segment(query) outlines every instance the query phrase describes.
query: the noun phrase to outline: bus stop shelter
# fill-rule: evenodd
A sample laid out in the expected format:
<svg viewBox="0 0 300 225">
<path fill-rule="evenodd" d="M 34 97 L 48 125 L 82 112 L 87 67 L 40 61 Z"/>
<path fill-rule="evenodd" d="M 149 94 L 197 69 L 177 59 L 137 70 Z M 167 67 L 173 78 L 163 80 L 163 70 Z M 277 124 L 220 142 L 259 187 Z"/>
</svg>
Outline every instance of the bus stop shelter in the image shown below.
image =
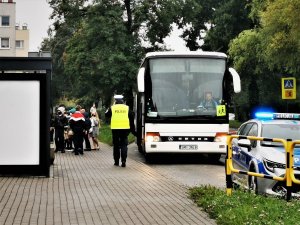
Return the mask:
<svg viewBox="0 0 300 225">
<path fill-rule="evenodd" d="M 50 116 L 50 89 L 51 69 L 52 65 L 51 61 L 51 57 L 0 57 L 0 151 L 0 176 L 16 176 L 20 175 L 39 176 L 44 176 L 49 177 L 50 169 L 50 142 L 49 138 Z"/>
</svg>

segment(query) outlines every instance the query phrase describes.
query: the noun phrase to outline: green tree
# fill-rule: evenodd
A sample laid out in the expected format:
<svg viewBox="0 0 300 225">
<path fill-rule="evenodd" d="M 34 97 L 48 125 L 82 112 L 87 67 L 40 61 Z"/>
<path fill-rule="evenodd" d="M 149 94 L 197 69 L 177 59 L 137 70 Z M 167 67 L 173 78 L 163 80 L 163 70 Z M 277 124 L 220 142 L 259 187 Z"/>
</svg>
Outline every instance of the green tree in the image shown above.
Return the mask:
<svg viewBox="0 0 300 225">
<path fill-rule="evenodd" d="M 199 41 L 203 39 L 203 35 L 207 32 L 214 10 L 219 1 L 217 0 L 198 1 L 194 0 L 185 0 L 187 1 L 182 1 L 181 6 L 181 14 L 176 22 L 178 28 L 183 29 L 183 33 L 181 37 L 185 40 L 187 47 L 191 50 L 196 50 L 200 48 Z"/>
<path fill-rule="evenodd" d="M 87 0 L 49 0 L 48 2 L 53 11 L 49 18 L 54 21 L 48 31 L 48 39 L 43 41 L 41 47 L 42 50 L 50 50 L 52 55 L 53 66 L 52 73 L 52 97 L 55 104 L 60 97 L 67 97 L 71 89 L 72 91 L 72 84 L 65 75 L 64 62 L 63 58 L 65 50 L 69 40 L 73 35 L 77 28 L 80 24 L 81 20 L 85 16 L 86 12 L 86 7 L 83 6 Z"/>
<path fill-rule="evenodd" d="M 241 77 L 242 85 L 242 92 L 238 95 L 235 96 L 235 110 L 238 115 L 240 120 L 244 120 L 248 119 L 251 108 L 258 104 L 259 100 L 259 90 L 257 87 L 257 82 L 259 71 L 256 71 L 258 62 L 259 64 L 260 44 L 260 37 L 258 33 L 254 30 L 248 30 L 243 32 L 235 39 L 231 42 L 229 52 L 230 57 L 233 61 L 234 67 L 239 73 Z"/>
<path fill-rule="evenodd" d="M 201 49 L 208 50 L 219 51 L 227 53 L 230 41 L 239 35 L 238 34 L 244 30 L 251 29 L 254 25 L 251 19 L 249 18 L 250 8 L 247 1 L 233 0 L 227 0 L 223 1 L 219 1 L 212 15 L 211 23 L 211 27 L 204 38 L 204 44 Z"/>
<path fill-rule="evenodd" d="M 264 46 L 266 54 L 266 61 L 271 69 L 275 69 L 281 71 L 283 70 L 288 73 L 295 74 L 300 73 L 300 60 L 298 56 L 300 52 L 300 23 L 299 19 L 300 10 L 299 6 L 300 4 L 300 0 L 291 0 L 287 1 L 281 0 L 271 1 L 269 0 L 267 6 L 266 10 L 262 12 L 261 17 L 262 24 L 262 28 L 261 32 L 264 37 Z"/>
<path fill-rule="evenodd" d="M 87 18 L 83 21 L 81 26 L 70 40 L 66 49 L 64 57 L 65 63 L 65 72 L 74 86 L 71 94 L 83 102 L 87 102 L 92 99 L 104 99 L 105 103 L 109 105 L 111 97 L 114 92 L 124 93 L 127 95 L 131 92 L 135 83 L 135 78 L 140 55 L 137 43 L 133 36 L 129 35 L 122 19 L 123 12 L 121 7 L 116 2 L 105 1 L 90 8 L 87 13 Z"/>
<path fill-rule="evenodd" d="M 262 105 L 265 106 L 270 106 L 279 111 L 284 111 L 288 102 L 281 99 L 281 78 L 283 75 L 298 76 L 299 66 L 299 60 L 296 56 L 299 52 L 299 30 L 296 28 L 299 27 L 299 21 L 294 18 L 299 12 L 299 9 L 295 6 L 299 5 L 299 1 L 290 1 L 288 5 L 285 1 L 278 0 L 276 1 L 263 1 L 257 0 L 252 2 L 252 10 L 250 14 L 251 18 L 259 22 L 255 29 L 244 31 L 235 39 L 231 43 L 229 52 L 235 66 L 241 75 L 242 81 L 243 93 L 235 99 L 236 105 L 241 108 L 240 112 L 248 111 L 250 112 L 253 107 Z M 290 110 L 296 110 L 295 101 L 290 101 Z"/>
<path fill-rule="evenodd" d="M 50 0 L 49 4 L 54 9 L 51 17 L 54 21 L 52 28 L 49 33 L 49 40 L 43 44 L 45 48 L 50 46 L 53 58 L 53 72 L 55 97 L 64 95 L 76 98 L 80 101 L 89 104 L 96 99 L 102 98 L 108 105 L 113 91 L 123 92 L 127 97 L 131 96 L 134 88 L 137 69 L 144 54 L 149 51 L 164 50 L 163 39 L 170 34 L 174 22 L 184 30 L 183 36 L 190 50 L 196 50 L 200 48 L 199 40 L 205 39 L 205 49 L 226 51 L 230 39 L 236 36 L 239 31 L 248 26 L 246 2 L 241 3 L 235 0 L 210 0 L 206 1 L 186 0 L 124 0 L 120 1 L 98 0 L 91 1 L 83 0 Z M 206 38 L 203 33 L 207 33 Z M 212 28 L 208 29 L 210 24 Z"/>
</svg>

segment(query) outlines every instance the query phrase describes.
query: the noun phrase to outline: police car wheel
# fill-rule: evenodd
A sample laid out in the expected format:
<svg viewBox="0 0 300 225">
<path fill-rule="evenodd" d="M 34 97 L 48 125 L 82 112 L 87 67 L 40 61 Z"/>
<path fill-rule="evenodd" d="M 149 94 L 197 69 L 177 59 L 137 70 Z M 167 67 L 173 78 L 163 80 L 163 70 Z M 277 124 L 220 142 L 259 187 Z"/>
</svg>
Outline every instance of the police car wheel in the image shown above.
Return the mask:
<svg viewBox="0 0 300 225">
<path fill-rule="evenodd" d="M 252 176 L 248 176 L 248 188 L 250 191 L 255 193 L 256 194 L 258 193 L 257 178 L 258 177 Z"/>
</svg>

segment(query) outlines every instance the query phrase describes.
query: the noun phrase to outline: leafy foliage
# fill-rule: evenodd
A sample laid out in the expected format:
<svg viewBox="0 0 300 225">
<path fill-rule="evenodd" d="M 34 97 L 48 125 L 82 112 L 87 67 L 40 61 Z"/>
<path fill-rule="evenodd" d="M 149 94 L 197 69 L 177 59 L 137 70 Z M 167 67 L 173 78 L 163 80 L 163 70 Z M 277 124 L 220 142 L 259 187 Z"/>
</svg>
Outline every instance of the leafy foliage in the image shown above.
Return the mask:
<svg viewBox="0 0 300 225">
<path fill-rule="evenodd" d="M 87 17 L 82 23 L 80 27 L 70 40 L 66 48 L 64 60 L 65 64 L 65 71 L 70 80 L 74 85 L 73 89 L 71 93 L 82 102 L 86 102 L 80 96 L 88 96 L 93 99 L 98 99 L 102 96 L 105 101 L 109 103 L 111 96 L 113 92 L 124 93 L 131 91 L 134 85 L 135 75 L 138 65 L 138 50 L 135 43 L 136 41 L 127 31 L 122 19 L 122 12 L 121 7 L 116 7 L 115 3 L 111 4 L 109 1 L 104 2 L 91 8 L 87 12 Z"/>
<path fill-rule="evenodd" d="M 216 51 L 227 52 L 229 45 L 230 41 L 236 37 L 237 37 L 239 33 L 246 29 L 253 28 L 254 24 L 249 18 L 250 9 L 248 6 L 246 1 L 231 0 L 229 1 L 219 1 L 219 7 L 215 9 L 212 15 L 211 25 L 211 29 L 207 33 L 204 39 L 204 44 L 202 48 L 205 50 L 211 50 Z"/>
<path fill-rule="evenodd" d="M 233 65 L 241 75 L 243 92 L 238 96 L 234 97 L 234 107 L 240 120 L 248 119 L 253 108 L 262 105 L 271 105 L 282 111 L 285 107 L 286 103 L 281 100 L 280 89 L 280 77 L 285 76 L 298 76 L 300 69 L 299 65 L 300 37 L 298 14 L 300 0 L 290 0 L 288 5 L 285 0 L 255 0 L 249 1 L 229 0 L 209 0 L 205 1 L 189 0 L 95 0 L 48 0 L 53 10 L 51 17 L 54 21 L 49 32 L 49 38 L 43 41 L 41 49 L 51 50 L 53 61 L 53 70 L 52 95 L 54 99 L 65 98 L 76 99 L 80 104 L 89 105 L 101 99 L 105 106 L 109 106 L 113 92 L 124 93 L 132 106 L 132 93 L 135 89 L 135 78 L 138 67 L 145 53 L 149 51 L 166 50 L 163 41 L 170 33 L 174 24 L 183 30 L 182 36 L 190 50 L 196 50 L 200 49 L 229 52 L 229 63 Z M 297 108 L 290 107 L 291 111 Z"/>
<path fill-rule="evenodd" d="M 300 60 L 298 56 L 300 49 L 300 31 L 299 29 L 300 25 L 299 16 L 300 10 L 299 6 L 300 2 L 299 0 L 292 0 L 287 3 L 286 1 L 282 0 L 278 0 L 276 1 L 270 1 L 266 10 L 262 12 L 262 34 L 265 38 L 264 39 L 264 46 L 266 50 L 266 61 L 271 69 L 285 70 L 286 72 L 293 73 L 298 73 L 300 70 Z"/>
<path fill-rule="evenodd" d="M 294 113 L 297 109 L 295 101 L 284 102 L 281 98 L 281 78 L 285 76 L 293 76 L 298 77 L 299 65 L 299 59 L 295 56 L 299 54 L 299 31 L 297 28 L 299 21 L 293 17 L 300 12 L 296 5 L 300 1 L 291 1 L 291 5 L 283 1 L 265 1 L 256 0 L 251 3 L 252 9 L 250 14 L 251 18 L 261 23 L 253 29 L 241 32 L 239 36 L 231 42 L 229 52 L 231 58 L 235 67 L 240 72 L 244 91 L 239 97 L 236 97 L 236 106 L 239 112 L 240 119 L 248 119 L 251 111 L 256 107 L 261 106 L 272 106 L 275 110 L 283 112 L 287 110 Z M 241 115 L 246 111 L 248 115 Z M 289 109 L 287 106 L 289 103 Z"/>
</svg>

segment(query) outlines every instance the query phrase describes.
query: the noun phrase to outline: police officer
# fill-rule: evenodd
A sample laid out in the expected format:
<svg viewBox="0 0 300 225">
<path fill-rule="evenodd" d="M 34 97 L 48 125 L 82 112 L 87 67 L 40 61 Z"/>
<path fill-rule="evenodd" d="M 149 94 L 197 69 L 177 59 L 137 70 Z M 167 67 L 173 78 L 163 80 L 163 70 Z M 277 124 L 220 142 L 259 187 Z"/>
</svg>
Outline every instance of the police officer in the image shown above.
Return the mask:
<svg viewBox="0 0 300 225">
<path fill-rule="evenodd" d="M 114 95 L 115 104 L 108 109 L 105 114 L 106 117 L 111 118 L 111 126 L 113 142 L 113 149 L 114 165 L 119 167 L 119 161 L 121 156 L 122 167 L 126 167 L 126 162 L 128 147 L 127 149 L 128 141 L 128 136 L 131 131 L 135 136 L 134 116 L 128 106 L 124 104 L 123 97 L 122 95 Z"/>
</svg>

